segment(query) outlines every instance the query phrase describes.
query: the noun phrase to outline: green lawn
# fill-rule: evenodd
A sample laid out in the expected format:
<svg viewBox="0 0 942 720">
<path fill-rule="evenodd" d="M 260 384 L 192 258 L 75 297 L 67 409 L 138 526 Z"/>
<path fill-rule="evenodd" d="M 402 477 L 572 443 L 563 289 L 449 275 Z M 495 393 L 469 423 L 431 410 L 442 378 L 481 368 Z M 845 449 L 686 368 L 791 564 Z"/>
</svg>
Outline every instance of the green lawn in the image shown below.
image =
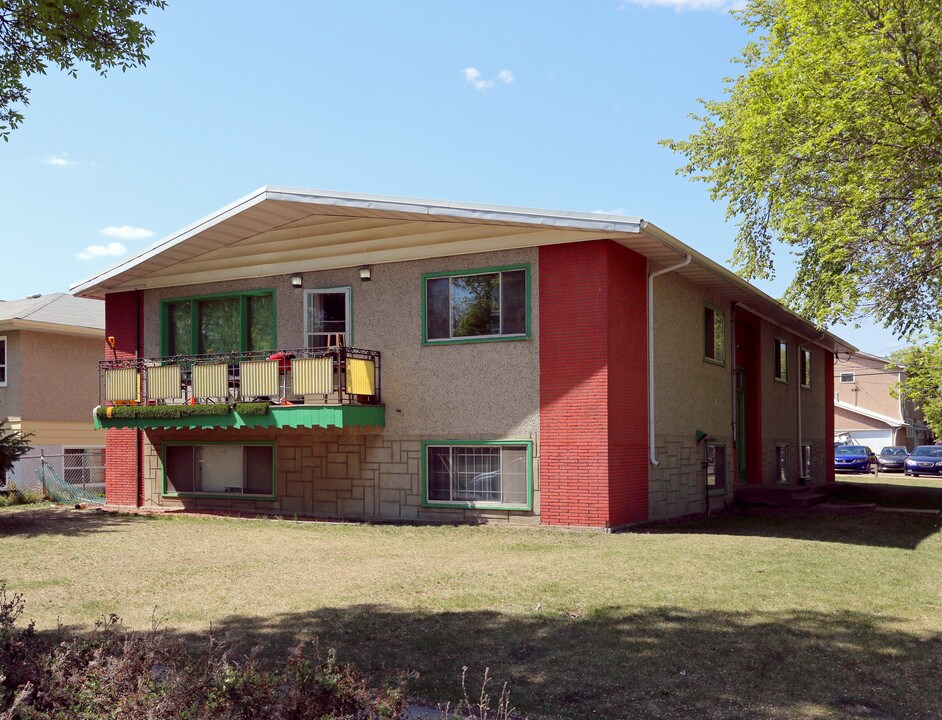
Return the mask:
<svg viewBox="0 0 942 720">
<path fill-rule="evenodd" d="M 540 529 L 363 526 L 197 518 L 181 516 L 148 517 L 45 509 L 0 511 L 0 575 L 10 590 L 25 593 L 29 613 L 43 631 L 59 622 L 87 629 L 100 614 L 115 612 L 132 628 L 149 628 L 155 609 L 171 630 L 190 640 L 207 629 L 271 652 L 313 635 L 377 678 L 400 669 L 419 671 L 411 687 L 415 696 L 434 701 L 456 698 L 462 665 L 478 677 L 488 665 L 495 680 L 510 682 L 514 705 L 530 714 L 574 718 L 937 718 L 942 704 L 942 536 L 939 518 L 876 512 L 834 514 L 767 510 L 617 535 Z"/>
</svg>

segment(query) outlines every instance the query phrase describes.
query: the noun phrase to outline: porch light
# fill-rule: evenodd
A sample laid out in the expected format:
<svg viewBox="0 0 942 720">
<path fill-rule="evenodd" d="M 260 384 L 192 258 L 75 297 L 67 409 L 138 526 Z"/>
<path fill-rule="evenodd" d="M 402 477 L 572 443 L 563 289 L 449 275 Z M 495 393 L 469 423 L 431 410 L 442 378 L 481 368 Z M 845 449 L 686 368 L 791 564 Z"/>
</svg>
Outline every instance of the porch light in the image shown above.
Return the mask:
<svg viewBox="0 0 942 720">
<path fill-rule="evenodd" d="M 299 274 L 295 274 L 291 276 L 291 284 L 293 288 L 298 289 L 302 288 L 302 276 Z"/>
<path fill-rule="evenodd" d="M 359 269 L 359 277 L 362 282 L 367 282 L 371 280 L 371 268 L 367 267 L 363 267 Z"/>
</svg>

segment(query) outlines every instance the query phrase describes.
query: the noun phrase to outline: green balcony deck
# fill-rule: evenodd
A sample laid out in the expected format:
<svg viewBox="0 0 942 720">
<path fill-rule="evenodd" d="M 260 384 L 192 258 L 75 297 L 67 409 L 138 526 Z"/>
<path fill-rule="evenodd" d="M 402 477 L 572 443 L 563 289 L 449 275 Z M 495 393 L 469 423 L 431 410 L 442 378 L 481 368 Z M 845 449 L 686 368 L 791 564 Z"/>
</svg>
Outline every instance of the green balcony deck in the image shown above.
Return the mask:
<svg viewBox="0 0 942 720">
<path fill-rule="evenodd" d="M 232 409 L 224 413 L 216 412 L 175 417 L 100 417 L 98 413 L 94 414 L 94 429 L 117 428 L 165 429 L 314 428 L 385 427 L 385 405 L 379 405 L 271 405 L 264 414 L 241 414 Z M 148 412 L 146 408 L 154 406 L 140 406 L 142 414 Z"/>
</svg>

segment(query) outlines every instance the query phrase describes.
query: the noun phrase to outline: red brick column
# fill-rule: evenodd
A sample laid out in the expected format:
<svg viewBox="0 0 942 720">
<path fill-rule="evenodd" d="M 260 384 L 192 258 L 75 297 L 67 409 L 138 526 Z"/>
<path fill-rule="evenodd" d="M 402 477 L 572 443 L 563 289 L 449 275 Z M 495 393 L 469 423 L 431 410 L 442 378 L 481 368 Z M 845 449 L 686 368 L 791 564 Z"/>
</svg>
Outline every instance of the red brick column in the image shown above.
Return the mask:
<svg viewBox="0 0 942 720">
<path fill-rule="evenodd" d="M 640 256 L 607 240 L 540 247 L 539 265 L 540 326 L 540 457 L 541 523 L 599 527 L 612 527 L 647 518 L 646 333 L 645 293 L 646 261 Z"/>
<path fill-rule="evenodd" d="M 141 430 L 107 429 L 106 434 L 106 501 L 109 505 L 136 506 L 140 504 L 142 455 Z M 138 291 L 107 294 L 105 309 L 106 336 L 115 337 L 115 350 L 106 341 L 105 358 L 132 358 L 143 354 L 143 320 L 141 312 L 141 297 Z"/>
</svg>

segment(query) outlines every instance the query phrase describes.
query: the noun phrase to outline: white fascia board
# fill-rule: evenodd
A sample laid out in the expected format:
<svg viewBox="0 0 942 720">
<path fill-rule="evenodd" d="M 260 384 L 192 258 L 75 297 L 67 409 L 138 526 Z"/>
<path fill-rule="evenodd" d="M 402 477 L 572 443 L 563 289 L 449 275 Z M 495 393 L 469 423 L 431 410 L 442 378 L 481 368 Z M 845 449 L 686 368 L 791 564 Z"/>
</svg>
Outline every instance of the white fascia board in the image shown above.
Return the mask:
<svg viewBox="0 0 942 720">
<path fill-rule="evenodd" d="M 835 400 L 834 403 L 835 408 L 839 408 L 849 412 L 852 412 L 885 423 L 894 428 L 898 428 L 906 425 L 906 423 L 894 418 L 850 404 L 840 401 Z"/>
</svg>

